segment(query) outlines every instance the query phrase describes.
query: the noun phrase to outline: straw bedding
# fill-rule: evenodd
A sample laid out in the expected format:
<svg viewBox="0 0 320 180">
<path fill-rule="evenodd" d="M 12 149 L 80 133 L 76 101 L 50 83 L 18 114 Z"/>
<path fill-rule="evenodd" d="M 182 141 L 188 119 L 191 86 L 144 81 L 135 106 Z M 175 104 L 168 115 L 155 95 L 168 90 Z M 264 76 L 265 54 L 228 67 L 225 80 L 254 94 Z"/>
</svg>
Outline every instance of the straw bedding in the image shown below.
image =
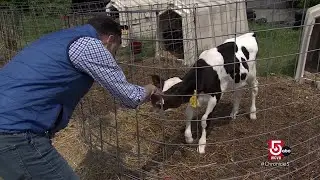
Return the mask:
<svg viewBox="0 0 320 180">
<path fill-rule="evenodd" d="M 146 179 L 156 179 L 156 177 L 167 177 L 173 179 L 219 179 L 235 177 L 242 179 L 268 179 L 291 172 L 286 178 L 291 176 L 295 179 L 309 179 L 319 174 L 319 162 L 317 161 L 309 165 L 313 160 L 317 160 L 319 156 L 317 149 L 320 143 L 318 136 L 320 131 L 318 91 L 314 87 L 307 84 L 302 85 L 295 83 L 290 78 L 274 76 L 259 78 L 260 86 L 256 104 L 258 109 L 257 120 L 249 120 L 248 115 L 251 100 L 247 89 L 241 100 L 240 113 L 245 114 L 239 116 L 235 121 L 227 117 L 221 118 L 230 114 L 232 106 L 232 94 L 228 92 L 217 106 L 209 122 L 206 151 L 205 155 L 199 155 L 196 150 L 201 130 L 201 125 L 195 121 L 193 127 L 194 144 L 185 144 L 184 137 L 184 113 L 185 105 L 163 115 L 153 113 L 149 104 L 145 104 L 137 110 L 130 110 L 122 108 L 110 97 L 106 91 L 96 84 L 86 96 L 83 107 L 79 105 L 68 128 L 59 133 L 54 141 L 55 145 L 82 179 L 125 179 L 115 172 L 136 176 Z M 281 162 L 294 161 L 287 167 L 273 167 L 261 166 L 261 162 L 267 162 L 267 139 L 281 139 L 292 148 L 292 153 Z M 151 82 L 149 75 L 155 73 L 169 77 L 175 75 L 181 75 L 185 71 L 171 70 L 157 70 L 138 67 L 132 68 L 122 66 L 127 76 L 129 81 L 143 85 Z M 136 63 L 146 67 L 155 62 L 144 62 Z M 169 65 L 171 67 L 181 67 L 178 63 Z M 120 163 L 124 165 L 122 169 L 118 169 Z M 202 116 L 200 112 L 198 119 Z M 84 139 L 87 143 L 83 143 Z"/>
</svg>

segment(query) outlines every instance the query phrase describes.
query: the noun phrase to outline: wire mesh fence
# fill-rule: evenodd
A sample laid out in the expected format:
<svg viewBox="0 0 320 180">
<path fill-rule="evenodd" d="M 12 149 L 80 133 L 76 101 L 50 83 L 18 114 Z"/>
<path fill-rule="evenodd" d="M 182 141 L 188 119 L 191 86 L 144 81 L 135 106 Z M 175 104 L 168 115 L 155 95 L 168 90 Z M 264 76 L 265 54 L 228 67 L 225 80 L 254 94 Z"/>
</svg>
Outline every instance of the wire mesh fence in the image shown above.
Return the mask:
<svg viewBox="0 0 320 180">
<path fill-rule="evenodd" d="M 89 164 L 80 173 L 83 179 L 113 179 L 115 174 L 121 179 L 269 179 L 273 178 L 288 179 L 319 179 L 319 135 L 320 129 L 318 91 L 312 85 L 295 83 L 294 77 L 297 73 L 302 54 L 307 54 L 304 77 L 318 82 L 319 44 L 317 28 L 318 17 L 314 16 L 314 21 L 308 24 L 303 20 L 311 18 L 307 11 L 311 6 L 308 1 L 254 1 L 224 0 L 212 2 L 206 1 L 197 1 L 151 2 L 128 0 L 127 1 L 95 2 L 74 4 L 65 1 L 58 6 L 40 1 L 33 3 L 8 4 L 1 6 L 0 21 L 0 59 L 4 64 L 22 48 L 42 35 L 50 32 L 83 24 L 96 13 L 110 13 L 122 26 L 122 46 L 117 54 L 117 60 L 130 82 L 142 85 L 152 82 L 151 75 L 158 75 L 163 79 L 174 77 L 183 77 L 204 50 L 218 46 L 228 38 L 236 37 L 248 31 L 254 31 L 257 36 L 259 51 L 256 60 L 259 92 L 256 100 L 257 110 L 257 120 L 249 119 L 251 101 L 250 94 L 250 87 L 245 87 L 240 106 L 240 111 L 236 120 L 231 120 L 230 115 L 234 98 L 233 90 L 226 92 L 208 119 L 206 150 L 204 154 L 197 153 L 198 141 L 202 132 L 201 119 L 204 109 L 199 109 L 192 121 L 193 143 L 189 144 L 185 142 L 184 132 L 187 126 L 185 114 L 186 104 L 165 113 L 154 113 L 150 104 L 145 104 L 135 110 L 125 109 L 98 84 L 94 85 L 78 106 L 73 118 L 80 124 L 82 137 L 92 150 L 103 154 L 94 160 L 102 164 L 101 168 L 94 168 Z M 283 140 L 286 146 L 291 147 L 292 153 L 280 160 L 268 160 L 268 140 Z M 300 48 L 305 36 L 311 36 L 309 49 L 303 52 Z M 308 26 L 313 26 L 312 34 L 305 34 L 304 29 Z"/>
</svg>

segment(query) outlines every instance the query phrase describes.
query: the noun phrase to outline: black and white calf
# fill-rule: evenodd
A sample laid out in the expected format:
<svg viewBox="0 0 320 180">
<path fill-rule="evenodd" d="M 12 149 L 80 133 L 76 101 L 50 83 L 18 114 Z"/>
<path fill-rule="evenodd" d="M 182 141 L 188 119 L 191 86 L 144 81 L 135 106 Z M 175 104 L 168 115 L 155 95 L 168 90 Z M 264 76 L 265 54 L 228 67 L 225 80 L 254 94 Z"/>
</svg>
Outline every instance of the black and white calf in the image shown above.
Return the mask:
<svg viewBox="0 0 320 180">
<path fill-rule="evenodd" d="M 162 81 L 158 75 L 152 75 L 152 79 L 154 84 L 163 91 L 164 96 L 161 98 L 155 96 L 151 97 L 151 101 L 154 107 L 158 110 L 162 109 L 166 111 L 167 109 L 177 108 L 183 104 L 187 103 L 197 86 L 197 99 L 198 107 L 206 106 L 206 110 L 201 119 L 202 133 L 199 143 L 198 152 L 203 153 L 205 152 L 207 119 L 209 114 L 212 112 L 224 93 L 228 90 L 235 88 L 235 96 L 231 116 L 234 120 L 238 112 L 242 90 L 238 89 L 248 84 L 251 88 L 251 98 L 250 119 L 256 119 L 256 107 L 255 102 L 258 91 L 258 82 L 256 76 L 256 56 L 258 52 L 258 45 L 256 40 L 255 33 L 247 33 L 234 38 L 226 39 L 223 44 L 205 51 L 200 54 L 199 58 L 193 66 L 198 68 L 193 68 L 181 78 L 175 77 Z M 192 143 L 193 141 L 191 129 L 191 121 L 194 115 L 195 108 L 188 104 L 185 114 L 187 119 L 185 133 L 185 139 L 187 143 Z"/>
</svg>

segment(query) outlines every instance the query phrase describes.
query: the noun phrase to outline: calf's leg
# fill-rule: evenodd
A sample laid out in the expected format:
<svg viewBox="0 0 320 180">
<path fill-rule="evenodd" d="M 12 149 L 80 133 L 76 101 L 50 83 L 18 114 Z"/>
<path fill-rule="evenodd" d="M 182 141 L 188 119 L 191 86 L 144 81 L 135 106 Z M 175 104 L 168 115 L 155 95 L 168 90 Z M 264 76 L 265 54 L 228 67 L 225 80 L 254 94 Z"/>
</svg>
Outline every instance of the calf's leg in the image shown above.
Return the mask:
<svg viewBox="0 0 320 180">
<path fill-rule="evenodd" d="M 215 107 L 217 103 L 217 99 L 216 96 L 212 97 L 211 95 L 208 101 L 207 106 L 205 113 L 202 117 L 201 119 L 202 133 L 201 137 L 199 141 L 198 152 L 201 154 L 205 153 L 206 139 L 206 129 L 207 125 L 206 121 L 209 115 L 213 110 Z"/>
<path fill-rule="evenodd" d="M 233 107 L 232 111 L 230 115 L 232 119 L 236 119 L 236 115 L 238 114 L 239 110 L 240 101 L 241 101 L 242 90 L 239 88 L 240 89 L 236 89 L 234 93 L 234 98 Z"/>
<path fill-rule="evenodd" d="M 251 100 L 250 115 L 250 119 L 255 120 L 257 118 L 256 115 L 256 97 L 258 93 L 258 82 L 256 78 L 251 78 L 253 79 L 248 82 L 248 83 L 250 87 L 251 95 Z"/>
<path fill-rule="evenodd" d="M 193 117 L 194 113 L 194 110 L 189 104 L 186 109 L 185 116 L 186 114 L 186 122 L 185 137 L 186 142 L 189 144 L 193 142 L 192 134 L 191 129 L 191 121 Z"/>
</svg>

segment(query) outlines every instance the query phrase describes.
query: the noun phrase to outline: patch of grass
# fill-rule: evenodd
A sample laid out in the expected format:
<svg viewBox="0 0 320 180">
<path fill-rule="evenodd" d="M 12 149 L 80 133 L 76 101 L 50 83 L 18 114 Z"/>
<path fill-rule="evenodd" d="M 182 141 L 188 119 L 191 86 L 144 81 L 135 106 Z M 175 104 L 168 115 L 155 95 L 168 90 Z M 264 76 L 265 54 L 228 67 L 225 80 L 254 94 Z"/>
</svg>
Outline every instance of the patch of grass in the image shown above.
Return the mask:
<svg viewBox="0 0 320 180">
<path fill-rule="evenodd" d="M 62 14 L 60 15 L 46 15 L 36 16 L 32 15 L 24 16 L 21 19 L 21 24 L 19 25 L 21 29 L 23 39 L 20 40 L 22 40 L 22 44 L 25 45 L 33 41 L 46 34 L 65 28 L 65 20 L 63 20 Z"/>
<path fill-rule="evenodd" d="M 257 70 L 259 76 L 276 75 L 293 76 L 295 71 L 296 63 L 300 45 L 299 40 L 300 30 L 293 30 L 290 28 L 282 28 L 274 26 L 269 25 L 265 25 L 249 24 L 251 30 L 257 31 L 257 38 L 259 46 L 259 52 L 257 56 Z"/>
<path fill-rule="evenodd" d="M 71 0 L 56 0 L 52 1 L 44 0 L 31 0 L 27 2 L 21 1 L 17 1 L 7 2 L 4 9 L 0 14 L 3 18 L 2 26 L 8 29 L 13 29 L 15 38 L 19 47 L 19 49 L 24 47 L 27 44 L 37 39 L 41 36 L 45 34 L 59 30 L 64 28 L 65 22 L 62 18 L 66 14 L 70 11 Z M 13 33 L 9 34 L 4 34 L 4 36 L 9 36 Z"/>
<path fill-rule="evenodd" d="M 139 55 L 142 57 L 154 57 L 155 53 L 155 41 L 150 41 L 142 40 L 142 53 Z"/>
<path fill-rule="evenodd" d="M 134 55 L 134 59 L 139 60 L 144 59 L 142 58 L 147 58 L 154 57 L 155 55 L 155 41 L 146 40 L 143 38 L 136 40 L 142 43 L 141 52 L 141 53 Z M 123 48 L 120 49 L 118 55 L 122 59 L 128 60 L 133 52 L 133 50 L 131 50 L 129 44 L 127 47 Z"/>
</svg>

